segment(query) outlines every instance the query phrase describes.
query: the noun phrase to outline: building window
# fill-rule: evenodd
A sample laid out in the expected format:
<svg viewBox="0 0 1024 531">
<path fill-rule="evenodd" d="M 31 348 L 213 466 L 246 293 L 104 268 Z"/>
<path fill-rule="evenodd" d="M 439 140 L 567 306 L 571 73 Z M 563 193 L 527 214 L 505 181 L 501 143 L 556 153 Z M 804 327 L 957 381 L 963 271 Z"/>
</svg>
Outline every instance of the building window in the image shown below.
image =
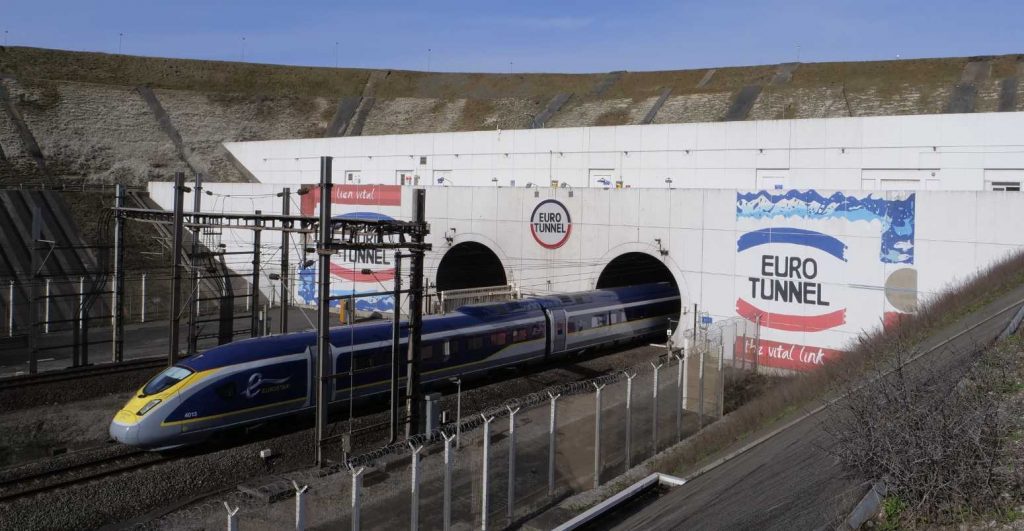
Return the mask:
<svg viewBox="0 0 1024 531">
<path fill-rule="evenodd" d="M 1018 192 L 1022 189 L 1019 181 L 995 181 L 993 182 L 988 182 L 989 190 L 994 191 L 1009 191 Z"/>
</svg>

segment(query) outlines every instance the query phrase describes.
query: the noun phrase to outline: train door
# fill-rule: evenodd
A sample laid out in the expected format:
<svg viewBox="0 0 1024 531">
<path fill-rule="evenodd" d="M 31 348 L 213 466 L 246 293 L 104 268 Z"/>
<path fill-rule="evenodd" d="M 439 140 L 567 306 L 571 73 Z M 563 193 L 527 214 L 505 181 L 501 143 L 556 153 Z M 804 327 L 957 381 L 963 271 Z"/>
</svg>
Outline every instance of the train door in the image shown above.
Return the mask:
<svg viewBox="0 0 1024 531">
<path fill-rule="evenodd" d="M 547 354 L 548 356 L 562 352 L 566 349 L 566 327 L 567 319 L 565 310 L 557 309 L 552 310 L 544 309 L 545 317 L 548 325 L 547 344 Z"/>
</svg>

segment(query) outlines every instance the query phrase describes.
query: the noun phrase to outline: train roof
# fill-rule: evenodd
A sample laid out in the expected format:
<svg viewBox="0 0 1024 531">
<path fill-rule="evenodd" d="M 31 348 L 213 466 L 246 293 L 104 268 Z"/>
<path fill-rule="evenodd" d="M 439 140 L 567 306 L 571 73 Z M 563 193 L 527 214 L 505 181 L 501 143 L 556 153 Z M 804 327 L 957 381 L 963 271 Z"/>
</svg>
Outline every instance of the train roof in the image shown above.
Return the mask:
<svg viewBox="0 0 1024 531">
<path fill-rule="evenodd" d="M 494 324 L 521 319 L 531 314 L 539 315 L 543 309 L 595 307 L 618 303 L 624 304 L 652 298 L 660 298 L 679 294 L 668 282 L 556 295 L 512 301 L 481 303 L 463 306 L 448 314 L 427 316 L 423 320 L 423 334 L 429 334 L 449 330 L 456 330 L 482 324 Z M 245 339 L 212 348 L 180 361 L 179 365 L 199 371 L 303 352 L 316 345 L 317 340 L 315 330 Z M 371 321 L 334 327 L 330 331 L 331 343 L 341 349 L 348 345 L 389 340 L 392 336 L 392 321 Z M 402 321 L 400 333 L 403 339 L 408 335 L 408 321 Z"/>
</svg>

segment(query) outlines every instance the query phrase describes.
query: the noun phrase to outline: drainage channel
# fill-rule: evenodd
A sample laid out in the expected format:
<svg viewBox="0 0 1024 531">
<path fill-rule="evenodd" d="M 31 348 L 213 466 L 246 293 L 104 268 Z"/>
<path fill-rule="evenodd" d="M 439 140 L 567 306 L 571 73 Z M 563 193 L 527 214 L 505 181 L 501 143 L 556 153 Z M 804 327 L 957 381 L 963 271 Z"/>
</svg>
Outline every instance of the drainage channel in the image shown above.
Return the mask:
<svg viewBox="0 0 1024 531">
<path fill-rule="evenodd" d="M 641 480 L 581 514 L 557 527 L 553 531 L 564 531 L 577 530 L 584 531 L 608 529 L 641 511 L 676 487 L 683 485 L 685 480 L 677 477 L 659 473 L 654 473 Z"/>
</svg>

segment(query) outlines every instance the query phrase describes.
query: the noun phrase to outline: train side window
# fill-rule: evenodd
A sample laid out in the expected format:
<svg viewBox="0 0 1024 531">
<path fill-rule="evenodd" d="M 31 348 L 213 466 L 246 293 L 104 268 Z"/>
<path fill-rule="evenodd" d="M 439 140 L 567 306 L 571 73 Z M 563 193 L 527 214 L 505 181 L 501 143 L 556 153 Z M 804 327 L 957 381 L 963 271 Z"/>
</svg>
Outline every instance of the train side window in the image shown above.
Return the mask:
<svg viewBox="0 0 1024 531">
<path fill-rule="evenodd" d="M 482 348 L 484 343 L 484 339 L 482 336 L 470 337 L 468 341 L 468 346 L 469 350 L 478 350 Z"/>
<path fill-rule="evenodd" d="M 452 348 L 454 341 L 450 340 L 444 342 L 443 347 L 443 361 L 448 362 L 451 356 L 452 352 Z"/>
<path fill-rule="evenodd" d="M 497 346 L 504 346 L 507 342 L 507 333 L 503 331 L 501 332 L 497 332 L 491 335 L 491 341 L 492 345 Z"/>
<path fill-rule="evenodd" d="M 577 325 L 575 320 L 569 320 L 568 323 L 568 332 L 571 333 L 575 333 L 577 330 Z"/>
<path fill-rule="evenodd" d="M 601 315 L 596 315 L 591 318 L 592 327 L 600 327 L 605 326 L 606 322 L 606 315 L 600 314 Z"/>
<path fill-rule="evenodd" d="M 353 371 L 358 371 L 366 369 L 374 365 L 373 360 L 373 353 L 364 353 L 362 354 L 357 354 L 353 356 Z"/>
<path fill-rule="evenodd" d="M 538 323 L 533 325 L 530 336 L 531 339 L 537 339 L 543 337 L 544 333 L 542 325 Z"/>
<path fill-rule="evenodd" d="M 237 391 L 236 386 L 234 382 L 228 382 L 221 385 L 216 388 L 215 389 L 216 394 L 221 398 L 225 400 L 231 399 L 235 396 Z"/>
<path fill-rule="evenodd" d="M 619 317 L 618 312 L 612 311 L 609 315 L 609 324 L 613 325 L 618 323 L 619 321 Z"/>
<path fill-rule="evenodd" d="M 513 331 L 513 335 L 512 342 L 519 342 L 526 341 L 528 337 L 528 331 L 525 327 L 521 329 L 517 329 Z"/>
<path fill-rule="evenodd" d="M 433 361 L 437 356 L 437 352 L 436 345 L 430 345 L 424 344 L 421 348 L 421 360 L 425 362 L 429 361 Z"/>
</svg>

